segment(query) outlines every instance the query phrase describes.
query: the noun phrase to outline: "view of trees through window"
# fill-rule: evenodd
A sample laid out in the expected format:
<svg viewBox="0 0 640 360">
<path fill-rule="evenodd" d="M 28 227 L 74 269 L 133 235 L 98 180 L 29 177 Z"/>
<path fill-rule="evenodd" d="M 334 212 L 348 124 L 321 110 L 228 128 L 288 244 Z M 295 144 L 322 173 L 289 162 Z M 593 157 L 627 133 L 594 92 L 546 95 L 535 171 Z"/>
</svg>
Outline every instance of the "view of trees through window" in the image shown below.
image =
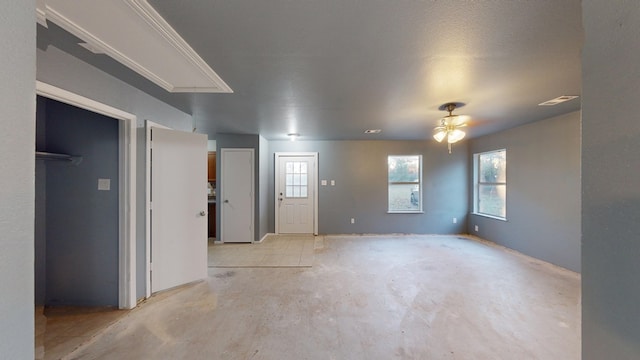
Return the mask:
<svg viewBox="0 0 640 360">
<path fill-rule="evenodd" d="M 422 210 L 421 197 L 421 155 L 414 155 L 410 156 L 388 156 L 388 210 L 391 212 L 417 212 Z"/>
<path fill-rule="evenodd" d="M 476 170 L 477 174 L 475 204 L 476 212 L 480 214 L 484 214 L 502 218 L 506 218 L 506 150 L 499 150 L 478 154 L 476 157 Z"/>
</svg>

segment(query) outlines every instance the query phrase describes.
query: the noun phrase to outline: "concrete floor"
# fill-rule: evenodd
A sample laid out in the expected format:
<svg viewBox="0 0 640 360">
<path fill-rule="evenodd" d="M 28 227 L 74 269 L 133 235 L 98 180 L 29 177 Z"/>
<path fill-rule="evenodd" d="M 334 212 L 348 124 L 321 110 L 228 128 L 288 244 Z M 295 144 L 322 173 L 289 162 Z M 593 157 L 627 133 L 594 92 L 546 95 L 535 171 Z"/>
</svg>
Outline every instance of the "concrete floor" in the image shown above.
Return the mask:
<svg viewBox="0 0 640 360">
<path fill-rule="evenodd" d="M 155 295 L 67 357 L 71 359 L 505 359 L 580 359 L 580 278 L 577 274 L 487 243 L 454 236 L 327 236 L 316 249 L 313 268 L 210 268 L 208 280 Z"/>
</svg>

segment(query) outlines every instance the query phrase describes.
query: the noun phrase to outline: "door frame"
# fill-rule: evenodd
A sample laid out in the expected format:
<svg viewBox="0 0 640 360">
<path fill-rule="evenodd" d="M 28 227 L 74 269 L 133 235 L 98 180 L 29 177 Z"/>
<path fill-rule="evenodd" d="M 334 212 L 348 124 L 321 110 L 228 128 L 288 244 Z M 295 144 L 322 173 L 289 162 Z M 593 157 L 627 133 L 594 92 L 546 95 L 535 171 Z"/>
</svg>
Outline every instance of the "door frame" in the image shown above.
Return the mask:
<svg viewBox="0 0 640 360">
<path fill-rule="evenodd" d="M 151 297 L 151 215 L 150 217 L 151 209 L 151 128 L 172 129 L 149 120 L 145 120 L 145 168 L 145 298 Z"/>
<path fill-rule="evenodd" d="M 313 167 L 314 173 L 314 190 L 313 199 L 314 197 L 313 218 L 314 223 L 313 230 L 313 234 L 318 236 L 318 206 L 319 178 L 318 167 L 319 169 L 318 160 L 318 152 L 275 152 L 274 155 L 275 162 L 274 167 L 274 202 L 275 224 L 275 233 L 279 235 L 279 220 L 278 197 L 278 191 L 280 171 L 279 158 L 282 157 L 293 157 L 297 156 L 302 157 L 312 157 L 314 163 Z"/>
<path fill-rule="evenodd" d="M 119 120 L 119 180 L 119 205 L 118 218 L 119 222 L 118 259 L 119 277 L 118 284 L 118 305 L 120 309 L 133 309 L 136 305 L 136 244 L 135 240 L 136 224 L 136 133 L 137 116 L 131 114 L 105 104 L 55 86 L 36 80 L 36 94 L 43 97 L 47 98 Z"/>
<path fill-rule="evenodd" d="M 255 225 L 255 203 L 256 199 L 255 184 L 255 150 L 252 148 L 220 148 L 220 174 L 216 174 L 216 180 L 219 193 L 216 197 L 218 200 L 223 199 L 225 195 L 224 178 L 224 174 L 225 154 L 229 152 L 238 151 L 250 152 L 252 161 L 251 172 L 251 199 L 252 197 L 251 206 L 251 218 L 252 234 L 251 243 L 256 243 L 255 236 L 256 232 Z M 219 242 L 224 243 L 223 232 L 225 212 L 222 203 L 216 212 L 220 214 L 220 220 L 218 230 L 220 236 Z M 216 207 L 218 204 L 216 200 Z"/>
</svg>

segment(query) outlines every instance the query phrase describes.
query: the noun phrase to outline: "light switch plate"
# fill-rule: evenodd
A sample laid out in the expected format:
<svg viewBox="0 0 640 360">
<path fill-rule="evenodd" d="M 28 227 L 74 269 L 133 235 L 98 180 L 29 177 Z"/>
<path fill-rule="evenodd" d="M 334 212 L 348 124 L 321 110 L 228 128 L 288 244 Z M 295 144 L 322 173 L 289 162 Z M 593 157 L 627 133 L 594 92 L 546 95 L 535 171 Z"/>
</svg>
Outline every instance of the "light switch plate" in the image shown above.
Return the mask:
<svg viewBox="0 0 640 360">
<path fill-rule="evenodd" d="M 98 190 L 103 191 L 109 191 L 110 189 L 110 179 L 98 179 Z"/>
<path fill-rule="evenodd" d="M 321 186 L 326 186 L 327 184 L 327 180 L 321 180 Z"/>
<path fill-rule="evenodd" d="M 335 180 L 331 180 L 331 186 L 335 186 Z"/>
</svg>

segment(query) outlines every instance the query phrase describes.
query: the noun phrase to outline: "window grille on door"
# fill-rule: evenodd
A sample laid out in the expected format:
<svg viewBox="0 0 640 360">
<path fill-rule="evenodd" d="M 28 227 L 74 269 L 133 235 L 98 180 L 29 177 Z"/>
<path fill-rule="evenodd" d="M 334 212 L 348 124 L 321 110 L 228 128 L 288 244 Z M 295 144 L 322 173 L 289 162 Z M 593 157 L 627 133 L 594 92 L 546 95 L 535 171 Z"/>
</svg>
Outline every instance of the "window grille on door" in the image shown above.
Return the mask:
<svg viewBox="0 0 640 360">
<path fill-rule="evenodd" d="M 308 198 L 308 166 L 306 161 L 286 161 L 285 166 L 285 196 L 288 198 Z"/>
</svg>

